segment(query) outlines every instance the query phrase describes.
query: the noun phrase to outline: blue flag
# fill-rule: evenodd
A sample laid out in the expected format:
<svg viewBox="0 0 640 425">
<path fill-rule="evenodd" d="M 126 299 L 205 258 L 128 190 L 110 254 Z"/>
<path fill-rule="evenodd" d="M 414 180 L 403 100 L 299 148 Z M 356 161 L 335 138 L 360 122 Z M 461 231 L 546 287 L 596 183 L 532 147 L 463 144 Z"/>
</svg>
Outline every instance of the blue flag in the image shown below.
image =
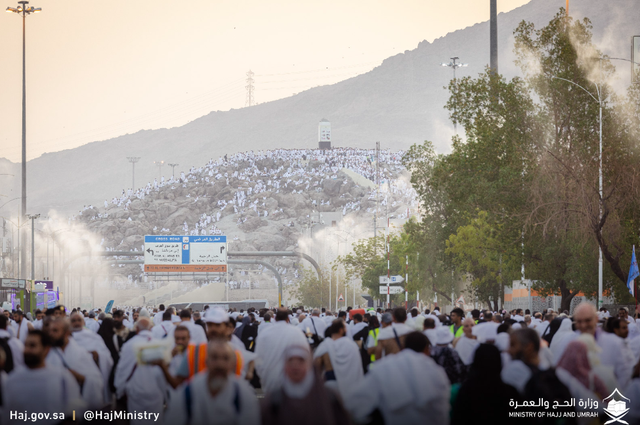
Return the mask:
<svg viewBox="0 0 640 425">
<path fill-rule="evenodd" d="M 113 305 L 114 304 L 114 300 L 110 300 L 107 305 L 105 309 L 105 313 L 110 313 Z M 636 266 L 636 271 L 637 269 L 637 264 Z M 634 258 L 635 260 L 635 255 Z"/>
<path fill-rule="evenodd" d="M 635 253 L 635 247 L 634 245 L 633 250 L 631 264 L 628 278 L 627 282 L 627 286 L 631 295 L 635 297 L 634 279 L 640 276 L 640 273 Z"/>
</svg>

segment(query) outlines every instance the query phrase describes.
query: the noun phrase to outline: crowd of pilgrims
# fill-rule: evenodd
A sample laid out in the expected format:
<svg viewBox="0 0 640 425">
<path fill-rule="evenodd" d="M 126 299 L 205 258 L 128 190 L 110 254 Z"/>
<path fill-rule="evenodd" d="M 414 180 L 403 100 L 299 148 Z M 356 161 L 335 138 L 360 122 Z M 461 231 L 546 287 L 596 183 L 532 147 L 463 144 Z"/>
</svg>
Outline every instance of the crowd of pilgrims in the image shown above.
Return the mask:
<svg viewBox="0 0 640 425">
<path fill-rule="evenodd" d="M 73 221 L 80 219 L 92 221 L 113 218 L 118 211 L 129 211 L 129 207 L 134 200 L 151 200 L 162 191 L 182 190 L 181 196 L 193 203 L 208 202 L 208 211 L 195 215 L 174 228 L 158 225 L 140 230 L 141 234 L 219 235 L 226 234 L 230 241 L 237 241 L 242 231 L 242 225 L 255 216 L 268 220 L 288 220 L 288 227 L 295 227 L 295 222 L 284 216 L 283 208 L 271 199 L 271 195 L 276 193 L 309 195 L 312 190 L 322 194 L 324 179 L 336 179 L 339 171 L 346 168 L 374 182 L 376 178 L 376 149 L 335 148 L 330 150 L 308 149 L 251 151 L 213 159 L 202 167 L 193 167 L 186 173 L 181 171 L 180 176 L 157 179 L 135 190 L 131 188 L 122 191 L 120 196 L 104 201 L 104 209 L 89 204 L 68 220 Z M 380 150 L 379 180 L 384 187 L 379 196 L 380 209 L 400 219 L 407 219 L 416 205 L 415 191 L 408 180 L 398 178 L 399 173 L 405 169 L 402 163 L 403 151 Z M 338 203 L 328 194 L 310 202 L 316 210 L 324 205 L 333 206 L 335 211 L 341 211 L 343 216 L 352 213 L 366 212 L 373 215 L 375 208 L 368 206 L 362 207 L 362 200 L 375 200 L 376 190 L 365 188 L 365 196 Z M 125 264 L 113 264 L 113 268 L 123 268 L 130 272 L 127 282 L 112 282 L 110 286 L 116 289 L 141 286 L 148 287 L 148 277 L 141 270 Z M 144 246 L 124 246 L 125 239 L 111 240 L 109 235 L 104 235 L 99 245 L 107 251 L 129 250 L 144 251 Z M 229 193 L 209 200 L 202 189 L 214 185 L 233 188 Z M 289 268 L 290 274 L 280 272 L 285 285 L 295 284 L 300 278 L 297 269 Z M 294 219 L 300 223 L 312 221 L 312 211 L 296 211 L 300 215 Z M 233 280 L 230 289 L 247 289 L 252 283 L 248 280 Z M 220 227 L 220 221 L 229 215 L 233 216 L 233 223 Z M 123 218 L 128 221 L 134 221 L 136 216 Z M 297 241 L 291 243 L 297 247 Z M 260 283 L 253 282 L 254 287 Z"/>
<path fill-rule="evenodd" d="M 603 418 L 604 401 L 616 388 L 632 401 L 626 421 L 631 424 L 640 422 L 640 329 L 624 307 L 612 315 L 603 308 L 599 313 L 592 304 L 581 303 L 572 314 L 549 311 L 465 311 L 456 307 L 446 315 L 437 306 L 434 311 L 413 309 L 349 309 L 335 313 L 322 309 L 286 308 L 238 311 L 206 306 L 203 312 L 167 307 L 85 311 L 59 306 L 32 314 L 18 310 L 0 313 L 0 423 L 13 423 L 8 412 L 45 413 L 62 412 L 82 418 L 82 411 L 123 412 L 120 423 L 213 424 L 456 424 L 505 422 L 514 405 L 524 400 L 592 400 L 588 405 L 560 406 L 561 411 L 587 410 L 601 417 L 566 417 L 562 423 L 599 423 Z M 519 422 L 558 423 L 554 420 L 518 418 Z M 157 347 L 164 347 L 164 355 L 158 355 Z M 39 423 L 58 423 L 43 418 Z"/>
<path fill-rule="evenodd" d="M 336 179 L 339 171 L 347 169 L 375 182 L 376 166 L 376 150 L 345 148 L 335 148 L 330 150 L 311 149 L 251 151 L 222 157 L 215 161 L 211 159 L 204 167 L 192 167 L 188 173 L 180 172 L 181 176 L 157 179 L 140 188 L 123 190 L 121 195 L 105 201 L 102 213 L 92 205 L 85 206 L 78 214 L 71 217 L 70 221 L 89 213 L 91 220 L 108 218 L 115 208 L 127 209 L 136 198 L 142 200 L 165 187 L 172 189 L 204 187 L 217 184 L 231 185 L 235 191 L 225 199 L 216 199 L 213 211 L 198 217 L 198 222 L 182 224 L 181 233 L 187 235 L 215 235 L 223 233 L 216 225 L 225 214 L 224 210 L 229 207 L 237 216 L 236 225 L 246 222 L 249 211 L 260 217 L 277 217 L 283 214 L 282 208 L 273 207 L 270 211 L 266 201 L 271 193 L 303 194 L 312 191 L 322 192 L 322 184 L 325 179 Z M 391 208 L 398 206 L 400 202 L 391 198 L 402 196 L 410 204 L 415 194 L 409 183 L 395 178 L 403 168 L 402 163 L 403 151 L 380 150 L 379 182 L 389 185 L 388 194 L 383 193 L 380 204 L 384 208 L 388 202 Z M 354 200 L 339 207 L 343 215 L 360 210 L 360 200 Z M 313 206 L 332 205 L 328 195 L 326 199 L 313 200 Z M 154 233 L 169 233 L 176 230 L 155 226 Z M 202 199 L 194 193 L 187 193 L 185 198 L 192 198 L 194 203 Z M 376 191 L 369 191 L 367 199 L 372 199 Z M 275 168 L 261 166 L 266 161 Z M 399 217 L 406 216 L 407 212 L 400 212 Z M 314 161 L 314 167 L 306 166 Z"/>
</svg>

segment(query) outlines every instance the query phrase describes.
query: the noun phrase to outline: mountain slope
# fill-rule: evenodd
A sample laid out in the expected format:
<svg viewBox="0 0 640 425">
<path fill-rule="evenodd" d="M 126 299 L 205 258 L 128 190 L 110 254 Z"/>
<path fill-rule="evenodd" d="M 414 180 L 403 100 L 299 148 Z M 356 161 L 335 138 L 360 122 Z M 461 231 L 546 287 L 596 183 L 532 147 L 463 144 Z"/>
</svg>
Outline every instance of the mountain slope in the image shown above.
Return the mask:
<svg viewBox="0 0 640 425">
<path fill-rule="evenodd" d="M 447 152 L 453 130 L 443 106 L 448 95 L 444 89 L 452 75 L 450 69 L 438 66 L 452 56 L 458 56 L 470 66 L 458 71 L 458 76 L 475 75 L 483 70 L 489 59 L 489 23 L 484 22 L 449 34 L 430 43 L 423 40 L 416 49 L 386 59 L 380 66 L 367 73 L 333 85 L 314 88 L 291 97 L 243 109 L 211 113 L 178 128 L 143 131 L 104 141 L 91 143 L 78 148 L 44 155 L 29 162 L 29 212 L 45 213 L 53 208 L 65 213 L 77 212 L 82 205 L 97 204 L 131 186 L 131 165 L 126 161 L 126 156 L 139 156 L 143 158 L 136 166 L 136 186 L 142 186 L 159 174 L 153 160 L 179 163 L 178 171 L 201 165 L 209 159 L 252 149 L 297 148 L 313 148 L 317 146 L 317 124 L 323 116 L 332 123 L 334 146 L 373 147 L 378 140 L 383 146 L 403 149 L 427 139 L 432 140 L 440 151 Z M 585 0 L 572 6 L 572 15 L 577 18 L 588 16 L 593 21 L 595 41 L 605 52 L 615 56 L 628 57 L 630 36 L 637 32 L 637 14 L 631 13 L 638 6 L 631 0 L 616 0 L 603 9 L 601 0 Z M 546 24 L 564 3 L 553 0 L 534 0 L 528 4 L 499 16 L 500 72 L 511 78 L 519 72 L 513 63 L 513 30 L 522 19 L 534 22 L 538 26 Z M 13 184 L 6 192 L 19 193 L 19 164 L 0 164 L 0 172 L 14 173 Z M 628 75 L 628 66 L 616 63 L 622 75 Z M 7 213 L 7 207 L 18 208 L 17 201 L 0 210 Z M 170 168 L 163 167 L 163 175 L 170 176 Z M 0 180 L 3 189 L 8 180 Z"/>
</svg>

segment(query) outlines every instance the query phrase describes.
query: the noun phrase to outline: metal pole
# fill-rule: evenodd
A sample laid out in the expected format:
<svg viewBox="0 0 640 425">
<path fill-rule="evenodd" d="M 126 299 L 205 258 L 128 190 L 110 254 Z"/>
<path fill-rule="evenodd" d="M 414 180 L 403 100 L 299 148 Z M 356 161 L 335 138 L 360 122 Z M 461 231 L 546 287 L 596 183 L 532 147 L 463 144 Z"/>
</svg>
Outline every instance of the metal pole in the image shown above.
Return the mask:
<svg viewBox="0 0 640 425">
<path fill-rule="evenodd" d="M 379 191 L 379 156 L 380 142 L 376 142 L 376 207 L 374 213 L 374 242 L 375 252 L 377 255 L 377 217 L 378 213 Z"/>
<path fill-rule="evenodd" d="M 406 255 L 406 264 L 405 283 L 405 288 L 408 288 L 408 255 Z M 405 289 L 405 309 L 408 309 L 408 289 Z"/>
<path fill-rule="evenodd" d="M 388 276 L 387 283 L 387 308 L 390 308 L 390 252 L 389 241 L 389 237 L 387 234 L 387 259 L 388 271 L 387 278 Z"/>
<path fill-rule="evenodd" d="M 23 79 L 22 83 L 22 197 L 21 216 L 26 218 L 27 210 L 27 191 L 26 187 L 27 183 L 26 148 L 26 11 L 27 7 L 26 2 L 22 4 L 23 30 L 23 70 L 22 74 Z M 21 277 L 26 276 L 26 244 L 21 245 Z"/>
<path fill-rule="evenodd" d="M 419 303 L 420 299 L 419 294 L 419 290 L 417 290 L 416 293 L 416 305 L 418 309 L 419 311 L 420 309 L 420 305 Z M 419 273 L 419 252 L 417 252 L 417 259 L 416 263 L 418 267 L 418 275 Z"/>
<path fill-rule="evenodd" d="M 336 268 L 336 311 L 340 310 L 339 309 L 339 270 L 337 266 Z M 337 241 L 338 251 L 338 257 L 339 255 L 339 240 Z"/>
<path fill-rule="evenodd" d="M 32 227 L 32 231 L 31 262 L 31 280 L 35 280 L 35 253 L 34 232 L 34 222 L 37 217 L 35 216 L 31 216 Z"/>
<path fill-rule="evenodd" d="M 226 300 L 228 303 L 229 299 L 229 270 L 228 272 L 229 267 L 227 263 L 226 274 Z M 278 308 L 280 307 L 281 295 L 281 291 L 279 294 L 279 299 Z M 225 248 L 227 253 L 228 253 L 228 243 L 227 243 Z"/>
<path fill-rule="evenodd" d="M 498 74 L 498 41 L 497 18 L 497 0 L 491 0 L 490 3 L 490 67 L 493 74 Z"/>
<path fill-rule="evenodd" d="M 332 298 L 332 271 L 330 268 L 330 275 L 329 294 L 329 309 L 331 312 L 333 303 Z M 325 250 L 325 260 L 326 258 L 326 248 Z"/>
<path fill-rule="evenodd" d="M 602 137 L 602 103 L 601 94 L 599 88 L 599 152 L 599 194 L 600 198 L 599 213 L 600 222 L 602 219 L 602 211 L 603 189 L 603 180 L 602 157 L 602 150 L 603 146 Z M 598 309 L 603 306 L 603 259 L 602 248 L 600 244 L 599 249 L 599 263 L 598 292 Z M 600 236 L 602 232 L 600 227 L 599 231 Z"/>
</svg>

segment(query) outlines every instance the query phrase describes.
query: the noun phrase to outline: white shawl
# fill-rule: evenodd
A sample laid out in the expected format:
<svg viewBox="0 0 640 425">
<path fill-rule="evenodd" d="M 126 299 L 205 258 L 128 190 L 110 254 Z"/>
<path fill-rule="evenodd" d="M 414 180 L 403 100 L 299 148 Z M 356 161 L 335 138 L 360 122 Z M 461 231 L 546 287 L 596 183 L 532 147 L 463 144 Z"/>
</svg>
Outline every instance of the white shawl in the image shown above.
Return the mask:
<svg viewBox="0 0 640 425">
<path fill-rule="evenodd" d="M 314 355 L 314 359 L 328 353 L 335 374 L 339 392 L 344 400 L 348 397 L 350 392 L 358 385 L 363 376 L 363 369 L 358 347 L 356 343 L 349 337 L 345 336 L 336 340 L 327 337 L 318 347 Z"/>
<path fill-rule="evenodd" d="M 457 351 L 460 358 L 464 364 L 468 366 L 472 363 L 474 358 L 475 352 L 480 343 L 476 339 L 472 339 L 462 336 L 455 346 L 455 350 Z"/>
<path fill-rule="evenodd" d="M 47 367 L 55 367 L 71 369 L 85 377 L 81 392 L 83 398 L 87 403 L 89 408 L 100 408 L 104 406 L 104 390 L 105 382 L 101 373 L 92 356 L 76 342 L 73 338 L 69 338 L 69 341 L 63 352 L 62 348 L 54 347 L 51 348 L 46 359 L 46 363 Z"/>
</svg>

